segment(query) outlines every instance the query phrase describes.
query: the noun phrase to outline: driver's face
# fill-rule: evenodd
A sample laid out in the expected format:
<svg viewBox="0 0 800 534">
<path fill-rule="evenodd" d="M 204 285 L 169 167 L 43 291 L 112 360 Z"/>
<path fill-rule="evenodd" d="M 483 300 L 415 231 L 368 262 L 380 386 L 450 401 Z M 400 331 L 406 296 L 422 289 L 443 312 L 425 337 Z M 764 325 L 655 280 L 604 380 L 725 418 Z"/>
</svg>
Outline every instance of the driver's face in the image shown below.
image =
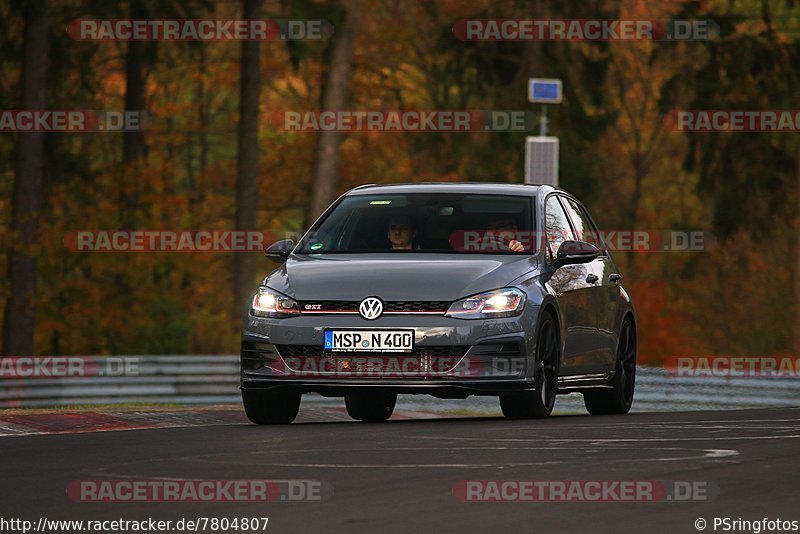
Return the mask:
<svg viewBox="0 0 800 534">
<path fill-rule="evenodd" d="M 489 226 L 489 230 L 496 232 L 499 237 L 506 240 L 514 239 L 518 230 L 517 226 L 511 219 L 500 219 L 502 220 L 493 221 Z"/>
<path fill-rule="evenodd" d="M 390 220 L 388 231 L 388 237 L 394 248 L 405 247 L 410 247 L 412 239 L 412 231 L 409 223 L 406 219 L 399 217 L 395 217 Z"/>
</svg>

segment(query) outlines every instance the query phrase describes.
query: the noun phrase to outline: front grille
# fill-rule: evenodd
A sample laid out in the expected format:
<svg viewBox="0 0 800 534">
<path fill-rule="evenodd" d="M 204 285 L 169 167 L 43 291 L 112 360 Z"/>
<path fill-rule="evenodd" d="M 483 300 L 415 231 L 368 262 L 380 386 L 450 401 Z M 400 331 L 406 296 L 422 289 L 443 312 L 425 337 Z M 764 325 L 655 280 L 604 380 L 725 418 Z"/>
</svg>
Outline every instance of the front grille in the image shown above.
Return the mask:
<svg viewBox="0 0 800 534">
<path fill-rule="evenodd" d="M 416 357 L 462 357 L 470 347 L 466 346 L 417 346 L 409 353 L 373 353 L 382 355 L 401 354 Z M 276 345 L 277 350 L 282 357 L 306 357 L 325 356 L 333 353 L 324 350 L 322 346 L 318 345 Z M 348 353 L 361 356 L 373 354 L 368 352 Z M 337 354 L 346 354 L 344 353 L 334 353 Z"/>
<path fill-rule="evenodd" d="M 383 303 L 383 307 L 384 313 L 445 313 L 450 305 L 449 301 L 389 301 Z M 302 313 L 341 313 L 345 312 L 350 313 L 357 314 L 359 309 L 360 301 L 304 301 L 299 303 L 299 308 Z"/>
<path fill-rule="evenodd" d="M 445 301 L 402 301 L 400 302 L 386 302 L 384 305 L 384 312 L 439 312 L 443 313 L 447 311 L 450 303 Z"/>
<path fill-rule="evenodd" d="M 243 341 L 241 347 L 241 358 L 262 359 L 270 359 L 276 356 L 275 346 L 267 342 Z"/>
<path fill-rule="evenodd" d="M 273 364 L 280 358 L 275 346 L 269 343 L 265 342 L 243 341 L 241 347 L 241 360 L 242 368 L 246 371 L 251 371 L 260 369 L 267 365 Z"/>
<path fill-rule="evenodd" d="M 480 343 L 474 346 L 472 354 L 477 356 L 488 355 L 509 358 L 517 358 L 521 357 L 523 353 L 523 349 L 519 341 L 489 342 Z"/>
<path fill-rule="evenodd" d="M 344 311 L 358 313 L 358 310 L 360 302 L 356 301 L 307 301 L 299 303 L 299 309 L 303 312 L 340 312 Z"/>
</svg>

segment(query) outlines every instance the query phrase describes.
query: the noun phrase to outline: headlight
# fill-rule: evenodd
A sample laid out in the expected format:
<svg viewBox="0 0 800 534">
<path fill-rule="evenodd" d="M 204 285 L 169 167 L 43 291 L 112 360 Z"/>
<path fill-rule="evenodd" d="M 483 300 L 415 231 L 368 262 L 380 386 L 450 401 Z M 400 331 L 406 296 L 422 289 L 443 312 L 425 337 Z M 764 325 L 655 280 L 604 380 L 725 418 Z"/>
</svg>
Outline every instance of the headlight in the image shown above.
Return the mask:
<svg viewBox="0 0 800 534">
<path fill-rule="evenodd" d="M 278 292 L 265 287 L 259 287 L 253 298 L 250 311 L 251 315 L 263 317 L 282 317 L 299 314 L 299 308 L 296 301 Z"/>
<path fill-rule="evenodd" d="M 451 304 L 445 316 L 466 319 L 496 318 L 519 315 L 522 311 L 525 301 L 525 293 L 515 288 L 504 288 L 461 299 Z"/>
</svg>

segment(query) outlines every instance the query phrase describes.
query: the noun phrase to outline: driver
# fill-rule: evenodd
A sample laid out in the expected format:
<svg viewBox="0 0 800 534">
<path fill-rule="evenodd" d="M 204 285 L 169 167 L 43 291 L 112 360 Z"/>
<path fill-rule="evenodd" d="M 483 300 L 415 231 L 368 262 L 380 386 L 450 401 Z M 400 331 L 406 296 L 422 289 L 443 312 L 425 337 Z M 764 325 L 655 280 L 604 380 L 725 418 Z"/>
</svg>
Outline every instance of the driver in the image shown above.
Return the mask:
<svg viewBox="0 0 800 534">
<path fill-rule="evenodd" d="M 525 252 L 525 247 L 517 238 L 518 226 L 512 217 L 504 215 L 491 219 L 488 225 L 490 229 L 490 236 L 497 244 L 514 252 Z"/>
<path fill-rule="evenodd" d="M 416 231 L 412 226 L 410 218 L 405 215 L 395 215 L 390 219 L 387 232 L 387 236 L 392 246 L 392 250 L 413 250 L 413 240 L 416 235 Z"/>
</svg>

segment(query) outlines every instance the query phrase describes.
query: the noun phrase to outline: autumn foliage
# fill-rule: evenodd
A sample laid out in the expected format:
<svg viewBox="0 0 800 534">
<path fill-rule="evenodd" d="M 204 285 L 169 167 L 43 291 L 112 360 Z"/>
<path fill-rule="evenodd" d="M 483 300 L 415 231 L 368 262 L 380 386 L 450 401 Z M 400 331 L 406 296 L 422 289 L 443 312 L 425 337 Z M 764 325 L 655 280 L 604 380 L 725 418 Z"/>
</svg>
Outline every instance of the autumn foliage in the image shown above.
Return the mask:
<svg viewBox="0 0 800 534">
<path fill-rule="evenodd" d="M 367 110 L 419 109 L 530 110 L 525 81 L 533 75 L 564 79 L 565 102 L 550 109 L 551 133 L 561 138 L 561 185 L 584 200 L 602 228 L 705 231 L 716 235 L 716 243 L 706 251 L 615 254 L 637 308 L 641 362 L 656 363 L 679 354 L 789 354 L 798 352 L 798 144 L 794 133 L 685 134 L 665 129 L 663 118 L 671 109 L 736 109 L 795 108 L 800 58 L 799 6 L 776 5 L 771 19 L 760 2 L 671 1 L 659 3 L 636 0 L 543 3 L 361 0 L 350 75 L 350 109 Z M 142 135 L 143 151 L 134 164 L 123 163 L 123 133 L 48 134 L 42 209 L 37 247 L 39 291 L 31 297 L 36 316 L 35 353 L 42 354 L 236 353 L 241 317 L 233 312 L 233 253 L 77 253 L 63 244 L 70 231 L 126 228 L 196 230 L 234 229 L 240 47 L 236 42 L 147 42 L 142 47 L 145 104 L 152 122 Z M 333 40 L 261 43 L 258 182 L 258 229 L 276 235 L 303 231 L 310 206 L 318 133 L 285 131 L 269 119 L 274 112 L 320 110 Z M 483 133 L 384 133 L 372 131 L 343 135 L 335 189 L 339 193 L 359 184 L 426 181 L 522 182 L 525 132 Z M 124 18 L 130 4 L 67 0 L 53 4 L 48 109 L 125 109 L 127 43 L 74 41 L 64 32 L 67 22 L 83 17 Z M 711 18 L 721 26 L 721 38 L 706 42 L 462 42 L 454 37 L 451 26 L 460 18 Z M 18 108 L 23 16 L 13 5 L 0 3 L 0 109 Z M 10 251 L 17 241 L 11 227 L 16 133 L 0 133 L 0 250 Z M 349 3 L 328 0 L 320 2 L 265 2 L 261 8 L 264 18 L 322 18 L 341 25 Z M 180 2 L 172 7 L 142 0 L 149 17 L 224 18 L 241 14 L 239 2 Z M 259 254 L 253 285 L 274 266 Z M 12 291 L 5 276 L 0 279 L 0 301 Z M 7 271 L 7 254 L 0 254 L 0 274 Z"/>
</svg>

